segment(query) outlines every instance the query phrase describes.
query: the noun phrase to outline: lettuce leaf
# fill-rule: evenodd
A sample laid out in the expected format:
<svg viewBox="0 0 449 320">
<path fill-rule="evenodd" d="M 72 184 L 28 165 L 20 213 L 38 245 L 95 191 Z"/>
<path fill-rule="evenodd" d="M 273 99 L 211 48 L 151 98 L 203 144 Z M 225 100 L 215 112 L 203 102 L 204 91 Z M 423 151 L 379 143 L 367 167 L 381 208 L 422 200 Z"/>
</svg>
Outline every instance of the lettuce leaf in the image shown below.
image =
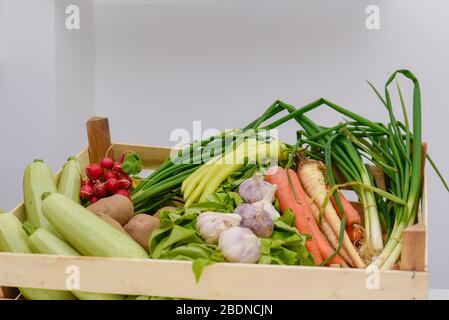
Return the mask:
<svg viewBox="0 0 449 320">
<path fill-rule="evenodd" d="M 216 193 L 209 197 L 207 202 L 200 203 L 193 205 L 189 208 L 176 211 L 164 211 L 159 214 L 160 228 L 154 231 L 149 241 L 150 258 L 161 259 L 186 260 L 193 262 L 192 268 L 196 281 L 199 281 L 204 268 L 216 262 L 224 262 L 225 260 L 217 245 L 205 243 L 196 228 L 197 217 L 202 211 L 231 212 L 238 205 L 240 197 L 236 192 L 231 191 L 223 192 Z M 281 217 L 274 222 L 274 231 L 269 238 L 261 239 L 261 256 L 258 263 L 263 264 L 294 265 L 314 265 L 313 256 L 306 250 L 305 243 L 311 236 L 299 234 L 295 227 L 295 217 L 291 211 L 287 210 Z"/>
<path fill-rule="evenodd" d="M 187 209 L 183 209 L 178 212 L 170 211 L 164 211 L 160 213 L 160 228 L 154 231 L 149 241 L 150 258 L 161 259 L 184 260 L 193 261 L 192 268 L 196 281 L 199 281 L 202 272 L 205 267 L 214 263 L 225 261 L 217 245 L 205 243 L 201 237 L 195 226 L 198 214 L 202 211 L 197 208 L 191 208 Z"/>
<path fill-rule="evenodd" d="M 258 263 L 261 264 L 297 265 L 307 265 L 313 266 L 314 264 L 313 256 L 308 252 L 305 246 L 305 242 L 309 239 L 309 236 L 300 234 L 294 226 L 295 224 L 295 218 L 291 211 L 287 210 L 278 220 L 274 221 L 274 230 L 270 238 L 261 239 L 261 257 Z"/>
</svg>

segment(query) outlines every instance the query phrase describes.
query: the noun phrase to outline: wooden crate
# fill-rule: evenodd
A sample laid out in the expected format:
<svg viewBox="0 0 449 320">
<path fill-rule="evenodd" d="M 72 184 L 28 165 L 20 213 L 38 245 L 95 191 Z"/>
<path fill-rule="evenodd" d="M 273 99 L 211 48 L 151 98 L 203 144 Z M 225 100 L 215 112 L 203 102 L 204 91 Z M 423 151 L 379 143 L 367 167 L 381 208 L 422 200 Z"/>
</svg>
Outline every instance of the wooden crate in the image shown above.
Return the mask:
<svg viewBox="0 0 449 320">
<path fill-rule="evenodd" d="M 80 290 L 90 292 L 121 293 L 125 294 L 202 299 L 386 299 L 426 299 L 428 287 L 426 228 L 427 207 L 426 202 L 426 191 L 424 182 L 422 204 L 416 225 L 405 231 L 400 270 L 385 271 L 315 267 L 263 265 L 228 263 L 219 263 L 206 267 L 198 284 L 194 278 L 191 262 L 166 260 L 54 256 L 48 255 L 0 253 L 0 286 L 4 286 L 0 293 L 0 297 L 14 298 L 17 291 L 10 288 L 27 287 L 53 289 L 66 289 L 67 267 L 75 265 L 80 269 Z M 108 127 L 99 130 L 106 133 L 103 137 L 104 143 L 94 140 L 100 147 L 82 150 L 76 157 L 82 166 L 88 165 L 91 158 L 95 161 L 109 149 L 109 154 L 116 158 L 122 151 L 127 150 L 138 152 L 146 168 L 155 168 L 170 155 L 170 148 L 115 143 L 110 146 Z M 23 221 L 25 217 L 25 206 L 21 204 L 11 212 Z M 92 136 L 98 136 L 98 125 L 89 136 L 90 146 Z"/>
</svg>

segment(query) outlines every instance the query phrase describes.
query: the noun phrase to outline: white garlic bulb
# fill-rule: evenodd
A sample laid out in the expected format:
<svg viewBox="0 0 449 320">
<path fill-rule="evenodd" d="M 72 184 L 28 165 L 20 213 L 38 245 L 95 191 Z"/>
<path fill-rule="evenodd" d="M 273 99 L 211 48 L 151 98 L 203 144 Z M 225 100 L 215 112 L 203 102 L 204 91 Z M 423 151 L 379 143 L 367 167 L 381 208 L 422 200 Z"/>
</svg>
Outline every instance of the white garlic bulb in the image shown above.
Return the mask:
<svg viewBox="0 0 449 320">
<path fill-rule="evenodd" d="M 265 181 L 261 175 L 256 173 L 251 178 L 244 181 L 240 184 L 239 189 L 239 194 L 246 203 L 254 203 L 262 200 L 270 192 L 273 185 Z M 271 199 L 267 199 L 271 202 L 275 201 L 274 200 L 274 193 L 272 193 Z"/>
<path fill-rule="evenodd" d="M 247 263 L 256 263 L 260 259 L 261 251 L 261 241 L 250 229 L 239 227 L 234 227 L 222 232 L 219 239 L 219 247 L 223 255 L 228 262 Z"/>
<path fill-rule="evenodd" d="M 280 216 L 279 212 L 277 211 L 273 205 L 273 202 L 275 197 L 275 193 L 277 189 L 277 185 L 270 185 L 270 189 L 266 194 L 263 199 L 255 203 L 252 204 L 255 205 L 263 205 L 264 210 L 270 214 L 272 221 L 273 221 L 277 220 Z"/>
<path fill-rule="evenodd" d="M 208 243 L 217 244 L 221 233 L 226 230 L 232 227 L 240 225 L 241 217 L 236 214 L 225 213 L 209 212 L 203 212 L 197 217 L 196 227 L 199 232 L 204 240 Z"/>
</svg>

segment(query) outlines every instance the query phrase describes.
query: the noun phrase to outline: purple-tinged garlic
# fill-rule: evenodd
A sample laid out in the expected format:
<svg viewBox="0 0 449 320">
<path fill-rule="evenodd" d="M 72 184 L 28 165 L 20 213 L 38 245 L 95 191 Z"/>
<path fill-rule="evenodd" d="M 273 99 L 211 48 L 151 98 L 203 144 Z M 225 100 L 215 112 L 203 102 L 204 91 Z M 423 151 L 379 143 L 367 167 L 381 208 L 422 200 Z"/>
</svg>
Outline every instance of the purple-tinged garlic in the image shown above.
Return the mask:
<svg viewBox="0 0 449 320">
<path fill-rule="evenodd" d="M 219 247 L 223 255 L 228 262 L 247 263 L 256 263 L 260 259 L 261 251 L 261 241 L 252 231 L 246 228 L 238 227 L 234 227 L 222 232 L 219 239 Z"/>
<path fill-rule="evenodd" d="M 261 175 L 256 173 L 251 178 L 244 181 L 240 184 L 239 189 L 239 194 L 246 203 L 254 203 L 262 200 L 270 191 L 273 185 L 265 181 Z M 274 200 L 274 192 L 270 201 L 273 202 Z"/>
<path fill-rule="evenodd" d="M 272 218 L 269 212 L 265 210 L 263 201 L 257 203 L 251 204 L 242 204 L 235 209 L 234 213 L 239 215 L 241 218 L 240 226 L 247 228 L 254 232 L 258 237 L 266 238 L 271 236 L 274 227 Z"/>
</svg>

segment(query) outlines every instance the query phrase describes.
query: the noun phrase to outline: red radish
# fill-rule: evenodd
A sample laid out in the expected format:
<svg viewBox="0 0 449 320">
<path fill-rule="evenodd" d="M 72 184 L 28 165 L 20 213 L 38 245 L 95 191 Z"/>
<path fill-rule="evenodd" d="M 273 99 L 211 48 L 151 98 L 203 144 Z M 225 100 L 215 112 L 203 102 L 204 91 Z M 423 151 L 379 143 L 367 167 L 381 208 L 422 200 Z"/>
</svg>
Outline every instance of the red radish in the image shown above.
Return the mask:
<svg viewBox="0 0 449 320">
<path fill-rule="evenodd" d="M 114 162 L 112 158 L 108 157 L 104 157 L 101 161 L 101 166 L 105 169 L 112 169 L 114 165 Z"/>
<path fill-rule="evenodd" d="M 126 197 L 130 197 L 130 194 L 128 190 L 120 189 L 116 191 L 115 194 L 118 194 L 126 196 Z"/>
<path fill-rule="evenodd" d="M 132 186 L 132 182 L 133 182 L 131 177 L 124 173 L 122 175 L 121 173 L 118 177 L 118 181 L 119 180 L 125 179 L 129 181 Z"/>
<path fill-rule="evenodd" d="M 86 180 L 82 180 L 81 185 L 82 186 L 87 185 L 91 187 L 93 187 L 94 183 L 93 184 L 92 180 L 88 179 Z"/>
<path fill-rule="evenodd" d="M 126 157 L 126 152 L 123 152 L 119 158 L 117 162 L 120 164 L 122 164 L 124 161 L 125 155 Z"/>
<path fill-rule="evenodd" d="M 93 194 L 93 189 L 90 185 L 86 184 L 82 186 L 80 190 L 80 198 L 84 200 L 88 200 L 92 198 Z"/>
<path fill-rule="evenodd" d="M 86 167 L 86 173 L 89 178 L 93 180 L 100 180 L 103 176 L 104 171 L 100 164 L 96 163 L 92 163 Z"/>
<path fill-rule="evenodd" d="M 112 167 L 112 172 L 113 172 L 118 175 L 119 174 L 123 173 L 122 169 L 121 168 L 121 163 L 118 163 L 117 160 L 114 164 L 113 169 Z"/>
<path fill-rule="evenodd" d="M 129 189 L 131 187 L 131 183 L 129 179 L 125 178 L 121 178 L 123 179 L 118 180 L 119 184 L 119 188 L 122 189 Z"/>
<path fill-rule="evenodd" d="M 93 190 L 94 190 L 94 195 L 98 198 L 102 198 L 107 196 L 108 194 L 108 190 L 105 185 L 105 183 L 104 183 L 99 182 L 95 183 Z"/>
<path fill-rule="evenodd" d="M 89 202 L 89 204 L 92 204 L 98 201 L 99 199 L 98 198 L 94 196 L 94 197 L 91 198 Z"/>
<path fill-rule="evenodd" d="M 104 180 L 107 181 L 111 180 L 112 179 L 117 179 L 117 174 L 115 174 L 115 173 L 111 171 L 107 171 L 104 175 Z"/>
<path fill-rule="evenodd" d="M 107 190 L 113 193 L 119 189 L 119 181 L 117 179 L 113 178 L 107 180 L 106 185 Z"/>
</svg>

